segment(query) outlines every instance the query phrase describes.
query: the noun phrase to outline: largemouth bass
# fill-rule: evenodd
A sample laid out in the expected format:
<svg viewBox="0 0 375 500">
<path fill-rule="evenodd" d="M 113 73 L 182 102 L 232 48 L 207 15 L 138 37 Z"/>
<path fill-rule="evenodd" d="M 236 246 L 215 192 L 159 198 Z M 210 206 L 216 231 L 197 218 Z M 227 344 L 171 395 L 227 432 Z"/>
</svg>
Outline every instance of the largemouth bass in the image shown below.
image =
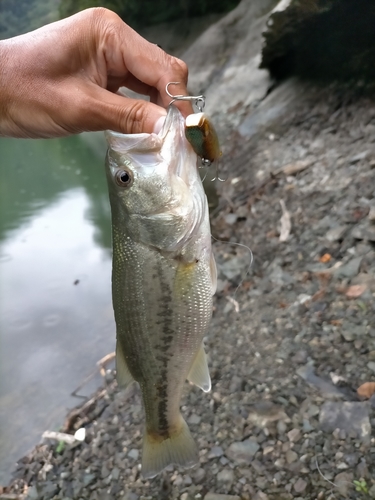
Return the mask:
<svg viewBox="0 0 375 500">
<path fill-rule="evenodd" d="M 211 248 L 211 240 L 207 201 L 197 169 L 197 156 L 185 137 L 185 121 L 177 108 L 171 104 L 163 127 L 159 134 L 143 134 L 129 135 L 107 132 L 108 149 L 106 167 L 112 215 L 113 255 L 112 294 L 117 333 L 116 360 L 117 378 L 121 387 L 137 380 L 141 389 L 146 419 L 142 457 L 142 473 L 144 477 L 153 477 L 171 463 L 187 467 L 194 465 L 198 459 L 197 447 L 180 412 L 180 399 L 186 379 L 208 392 L 212 386 L 202 341 L 207 332 L 212 312 L 212 299 L 216 286 L 216 268 Z"/>
</svg>

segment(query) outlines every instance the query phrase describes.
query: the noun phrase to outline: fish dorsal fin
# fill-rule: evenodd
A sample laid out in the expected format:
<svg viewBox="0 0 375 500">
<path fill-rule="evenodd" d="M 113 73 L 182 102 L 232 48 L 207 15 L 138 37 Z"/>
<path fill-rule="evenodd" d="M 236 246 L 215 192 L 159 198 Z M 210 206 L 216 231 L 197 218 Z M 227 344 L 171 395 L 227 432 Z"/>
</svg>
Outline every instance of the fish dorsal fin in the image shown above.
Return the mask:
<svg viewBox="0 0 375 500">
<path fill-rule="evenodd" d="M 215 293 L 217 288 L 217 268 L 214 256 L 212 252 L 211 251 L 210 264 L 211 281 L 212 295 L 216 294 Z"/>
<path fill-rule="evenodd" d="M 189 373 L 187 377 L 188 381 L 200 388 L 205 392 L 209 392 L 211 389 L 211 381 L 208 368 L 206 353 L 202 344 L 195 358 Z"/>
<path fill-rule="evenodd" d="M 116 347 L 116 374 L 117 382 L 120 387 L 124 388 L 130 385 L 134 380 L 134 379 L 129 370 L 122 350 L 117 340 Z"/>
</svg>

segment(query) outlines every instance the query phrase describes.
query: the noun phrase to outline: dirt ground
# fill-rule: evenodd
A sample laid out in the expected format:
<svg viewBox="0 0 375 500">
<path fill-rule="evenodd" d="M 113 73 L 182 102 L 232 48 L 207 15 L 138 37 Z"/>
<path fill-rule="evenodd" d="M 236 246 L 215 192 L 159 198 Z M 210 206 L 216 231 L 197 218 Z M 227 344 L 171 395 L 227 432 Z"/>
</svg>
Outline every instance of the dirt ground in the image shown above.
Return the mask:
<svg viewBox="0 0 375 500">
<path fill-rule="evenodd" d="M 140 476 L 140 455 L 143 425 L 143 414 L 138 389 L 123 393 L 117 389 L 112 372 L 107 372 L 107 386 L 66 422 L 63 430 L 72 433 L 83 425 L 86 429 L 85 441 L 63 446 L 52 440 L 46 440 L 18 463 L 12 483 L 0 493 L 0 498 L 120 500 L 170 499 L 189 500 L 287 500 L 360 499 L 375 498 L 375 245 L 375 103 L 358 88 L 345 89 L 332 85 L 328 88 L 313 88 L 280 119 L 246 140 L 235 127 L 224 142 L 220 174 L 227 181 L 218 184 L 219 204 L 212 212 L 212 235 L 219 240 L 214 246 L 219 272 L 219 284 L 210 331 L 205 341 L 213 385 L 212 393 L 206 394 L 187 384 L 181 410 L 200 448 L 200 464 L 188 471 L 169 469 L 156 479 L 145 481 Z"/>
</svg>

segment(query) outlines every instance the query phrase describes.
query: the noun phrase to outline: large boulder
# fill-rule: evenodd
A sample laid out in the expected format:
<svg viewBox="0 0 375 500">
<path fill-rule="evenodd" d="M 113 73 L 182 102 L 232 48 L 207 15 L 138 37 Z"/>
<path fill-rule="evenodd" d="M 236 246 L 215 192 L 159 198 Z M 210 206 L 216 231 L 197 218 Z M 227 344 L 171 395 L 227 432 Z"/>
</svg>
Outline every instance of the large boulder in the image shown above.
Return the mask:
<svg viewBox="0 0 375 500">
<path fill-rule="evenodd" d="M 362 78 L 371 81 L 375 76 L 375 3 L 371 0 L 282 0 L 276 6 L 269 17 L 264 35 L 264 42 L 262 50 L 262 59 L 260 67 L 269 69 L 272 75 L 279 78 L 286 77 L 293 74 L 309 78 L 338 79 L 355 79 Z"/>
</svg>

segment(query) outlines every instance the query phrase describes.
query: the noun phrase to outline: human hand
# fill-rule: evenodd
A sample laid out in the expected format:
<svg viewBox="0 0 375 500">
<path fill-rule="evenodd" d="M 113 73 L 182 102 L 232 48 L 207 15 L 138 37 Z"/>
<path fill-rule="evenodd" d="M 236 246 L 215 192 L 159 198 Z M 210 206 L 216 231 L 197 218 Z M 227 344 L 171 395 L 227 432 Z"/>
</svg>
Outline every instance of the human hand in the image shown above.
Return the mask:
<svg viewBox="0 0 375 500">
<path fill-rule="evenodd" d="M 0 42 L 0 135 L 16 137 L 57 137 L 83 132 L 109 129 L 125 133 L 156 132 L 166 114 L 165 110 L 171 99 L 165 92 L 166 83 L 173 81 L 182 82 L 173 87 L 174 93 L 187 95 L 187 67 L 182 61 L 167 54 L 156 45 L 149 43 L 122 21 L 115 13 L 103 8 L 93 8 L 26 34 Z M 151 102 L 129 98 L 116 94 L 121 85 L 149 97 Z M 185 116 L 193 112 L 190 103 L 181 101 L 176 104 Z"/>
</svg>

